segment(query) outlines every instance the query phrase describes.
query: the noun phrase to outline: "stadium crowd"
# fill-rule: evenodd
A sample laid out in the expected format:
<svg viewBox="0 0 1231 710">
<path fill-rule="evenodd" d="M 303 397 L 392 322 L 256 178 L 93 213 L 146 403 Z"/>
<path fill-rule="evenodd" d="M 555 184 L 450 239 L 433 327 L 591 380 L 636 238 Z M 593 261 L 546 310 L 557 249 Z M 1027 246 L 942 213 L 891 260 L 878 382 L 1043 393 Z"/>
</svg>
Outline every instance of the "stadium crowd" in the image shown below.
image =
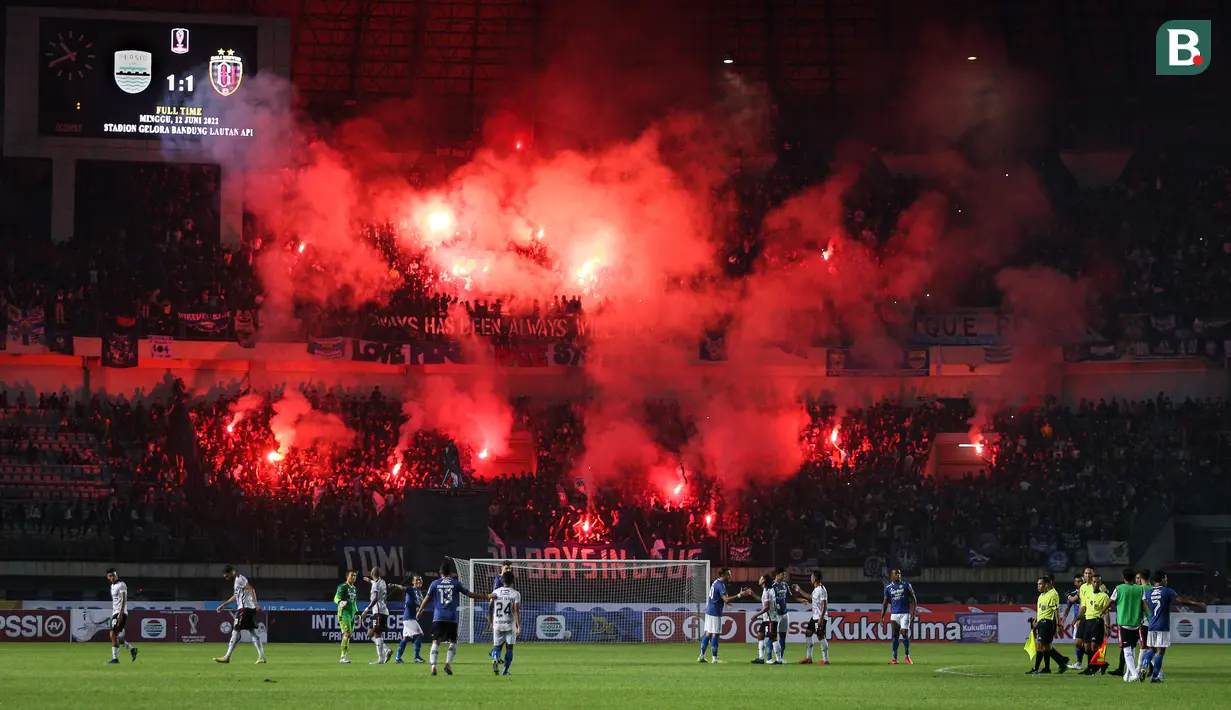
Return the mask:
<svg viewBox="0 0 1231 710">
<path fill-rule="evenodd" d="M 1220 400 L 1173 402 L 1162 396 L 1142 402 L 1085 402 L 1073 409 L 1054 402 L 996 412 L 984 425 L 986 474 L 959 478 L 927 475 L 927 452 L 939 432 L 967 431 L 973 412 L 966 400 L 883 403 L 839 412 L 832 405 L 810 404 L 811 423 L 800 436 L 807 460 L 798 474 L 772 485 L 725 491 L 703 472 L 689 472 L 687 491 L 675 498 L 637 481 L 586 491 L 571 477 L 570 463 L 579 454 L 585 416 L 570 406 L 544 407 L 518 401 L 516 426 L 530 432 L 536 447 L 537 472 L 464 482 L 491 491 L 491 530 L 502 540 L 562 540 L 621 543 L 650 555 L 667 548 L 725 538 L 731 550 L 748 549 L 751 559 L 784 562 L 799 554 L 831 564 L 854 563 L 904 547 L 915 551 L 923 565 L 1039 564 L 1072 533 L 1084 540 L 1128 540 L 1154 507 L 1193 509 L 1214 492 L 1231 490 L 1225 463 L 1231 451 L 1231 412 Z M 321 412 L 337 414 L 356 438 L 321 448 L 291 448 L 279 462 L 268 457 L 280 447 L 271 432 L 268 398 L 236 424 L 232 397 L 193 404 L 189 415 L 198 445 L 194 452 L 177 445 L 171 408 L 105 397 L 74 404 L 52 396 L 5 412 L 3 460 L 106 461 L 97 496 L 30 497 L 7 487 L 1 508 L 4 530 L 29 535 L 110 539 L 119 549 L 155 558 L 223 559 L 241 552 L 254 560 L 331 560 L 337 540 L 397 538 L 404 529 L 399 495 L 405 486 L 439 487 L 449 440 L 439 432 L 418 432 L 400 454 L 394 450 L 404 418 L 399 402 L 375 390 L 362 396 L 309 390 L 305 395 Z M 65 440 L 55 452 L 30 453 L 35 445 L 63 433 L 92 438 Z M 471 470 L 473 452 L 461 450 L 462 467 Z"/>
</svg>

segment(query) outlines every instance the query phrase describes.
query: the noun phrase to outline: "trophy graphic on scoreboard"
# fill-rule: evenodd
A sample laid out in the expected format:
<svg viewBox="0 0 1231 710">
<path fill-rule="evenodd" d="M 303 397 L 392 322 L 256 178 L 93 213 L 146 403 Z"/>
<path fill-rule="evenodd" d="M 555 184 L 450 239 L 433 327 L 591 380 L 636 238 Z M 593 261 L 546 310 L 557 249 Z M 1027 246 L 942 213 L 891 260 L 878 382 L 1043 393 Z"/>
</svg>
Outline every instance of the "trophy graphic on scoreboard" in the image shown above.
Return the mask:
<svg viewBox="0 0 1231 710">
<path fill-rule="evenodd" d="M 171 52 L 175 54 L 186 54 L 189 50 L 190 34 L 188 29 L 184 28 L 175 28 L 171 30 Z"/>
</svg>

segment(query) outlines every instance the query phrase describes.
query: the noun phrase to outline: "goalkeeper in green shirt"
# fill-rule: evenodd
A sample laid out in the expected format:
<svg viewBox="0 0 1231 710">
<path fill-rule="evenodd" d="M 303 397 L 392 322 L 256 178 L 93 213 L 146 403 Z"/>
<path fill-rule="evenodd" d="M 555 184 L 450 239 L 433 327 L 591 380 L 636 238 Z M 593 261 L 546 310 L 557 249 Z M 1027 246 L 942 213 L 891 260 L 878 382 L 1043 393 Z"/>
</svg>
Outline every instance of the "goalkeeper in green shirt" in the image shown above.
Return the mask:
<svg viewBox="0 0 1231 710">
<path fill-rule="evenodd" d="M 1139 675 L 1135 656 L 1136 648 L 1141 641 L 1139 629 L 1142 623 L 1144 610 L 1144 596 L 1148 588 L 1135 583 L 1136 577 L 1134 570 L 1126 568 L 1122 573 L 1123 583 L 1117 586 L 1111 598 L 1116 604 L 1116 623 L 1119 628 L 1121 654 L 1118 666 L 1112 673 L 1116 675 L 1123 675 L 1126 682 L 1137 681 Z"/>
<path fill-rule="evenodd" d="M 334 601 L 337 606 L 337 616 L 338 626 L 342 633 L 340 664 L 347 664 L 351 662 L 348 656 L 350 642 L 354 627 L 355 616 L 357 611 L 357 592 L 356 583 L 358 575 L 357 570 L 348 570 L 345 581 L 338 586 L 335 594 Z"/>
</svg>

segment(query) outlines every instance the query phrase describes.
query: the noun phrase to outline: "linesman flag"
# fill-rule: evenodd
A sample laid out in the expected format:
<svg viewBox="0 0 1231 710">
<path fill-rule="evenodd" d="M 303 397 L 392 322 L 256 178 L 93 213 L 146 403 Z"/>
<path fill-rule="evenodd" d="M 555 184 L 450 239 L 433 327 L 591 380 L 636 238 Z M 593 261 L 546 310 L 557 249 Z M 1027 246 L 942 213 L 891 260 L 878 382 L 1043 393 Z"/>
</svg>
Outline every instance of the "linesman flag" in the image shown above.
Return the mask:
<svg viewBox="0 0 1231 710">
<path fill-rule="evenodd" d="M 1089 662 L 1089 667 L 1107 666 L 1106 655 L 1107 644 L 1108 638 L 1104 638 L 1103 643 Z"/>
<path fill-rule="evenodd" d="M 1032 663 L 1036 657 L 1037 653 L 1036 637 L 1033 628 L 1029 633 L 1023 649 L 1028 655 Z"/>
</svg>

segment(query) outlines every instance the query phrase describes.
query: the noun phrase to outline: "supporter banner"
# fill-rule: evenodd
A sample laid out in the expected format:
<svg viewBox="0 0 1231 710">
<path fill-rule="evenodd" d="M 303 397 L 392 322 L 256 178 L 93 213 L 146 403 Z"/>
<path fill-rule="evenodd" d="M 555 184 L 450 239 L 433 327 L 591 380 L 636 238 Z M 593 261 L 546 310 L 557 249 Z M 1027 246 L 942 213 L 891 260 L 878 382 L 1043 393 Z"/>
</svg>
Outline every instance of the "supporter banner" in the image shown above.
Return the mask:
<svg viewBox="0 0 1231 710">
<path fill-rule="evenodd" d="M 234 316 L 234 322 L 237 341 L 241 347 L 248 348 L 254 348 L 256 343 L 256 321 L 253 311 L 244 309 L 235 311 Z"/>
<path fill-rule="evenodd" d="M 338 643 L 342 640 L 335 607 L 327 611 L 278 611 L 270 614 L 268 636 L 271 641 L 277 643 L 311 643 L 315 642 Z M 389 614 L 386 618 L 385 630 L 381 634 L 382 638 L 389 642 L 398 642 L 401 637 L 401 620 L 399 615 Z M 370 621 L 363 624 L 357 624 L 351 638 L 352 644 L 372 641 Z"/>
<path fill-rule="evenodd" d="M 1171 644 L 1231 644 L 1231 614 L 1217 613 L 1194 614 L 1179 612 L 1173 610 L 1171 614 Z M 1003 612 L 999 615 L 1000 643 L 1022 643 L 1030 631 L 1029 620 L 1035 616 L 1033 613 L 1019 612 Z M 1064 628 L 1057 628 L 1055 645 L 1072 641 L 1072 628 L 1066 624 Z M 1119 628 L 1115 623 L 1115 613 L 1112 611 L 1112 627 L 1109 643 L 1119 643 Z"/>
<path fill-rule="evenodd" d="M 54 642 L 59 641 L 68 642 L 70 635 L 71 613 L 63 611 L 26 610 L 0 610 L 0 641 Z"/>
<path fill-rule="evenodd" d="M 400 582 L 408 572 L 404 564 L 404 551 L 401 543 L 390 541 L 347 541 L 340 544 L 337 551 L 341 578 L 349 568 L 359 570 L 362 576 L 367 574 L 374 567 L 379 567 L 384 578 Z"/>
<path fill-rule="evenodd" d="M 71 329 L 57 328 L 47 330 L 45 337 L 45 342 L 50 352 L 65 355 L 74 355 L 75 349 L 75 342 Z"/>
<path fill-rule="evenodd" d="M 1120 565 L 1127 565 L 1129 561 L 1129 552 L 1128 541 L 1087 541 L 1088 563 L 1095 566 Z"/>
<path fill-rule="evenodd" d="M 904 350 L 897 362 L 878 362 L 873 358 L 860 355 L 846 349 L 832 349 L 827 349 L 827 377 L 922 377 L 930 375 L 930 351 L 926 348 L 916 348 Z"/>
<path fill-rule="evenodd" d="M 171 359 L 173 356 L 172 346 L 173 340 L 172 336 L 159 335 L 150 335 L 149 339 L 151 359 Z"/>
<path fill-rule="evenodd" d="M 7 311 L 7 334 L 9 338 L 26 346 L 39 343 L 43 340 L 46 322 L 44 309 L 40 307 L 21 309 L 9 304 Z"/>
<path fill-rule="evenodd" d="M 234 610 L 219 612 L 212 610 L 142 610 L 130 609 L 126 627 L 127 640 L 136 643 L 143 641 L 193 643 L 225 643 L 229 641 L 235 620 Z M 70 612 L 72 621 L 72 640 L 76 642 L 93 642 L 108 641 L 111 621 L 110 607 L 97 609 L 74 609 Z M 268 640 L 267 623 L 268 614 L 263 611 L 258 614 L 257 631 L 263 640 Z M 251 642 L 250 632 L 243 632 L 240 641 Z"/>
<path fill-rule="evenodd" d="M 494 559 L 541 559 L 546 561 L 555 560 L 593 560 L 597 561 L 608 560 L 645 559 L 645 555 L 624 545 L 606 544 L 588 544 L 564 542 L 505 541 L 503 545 L 488 545 L 489 555 Z M 677 560 L 706 559 L 706 547 L 701 545 L 692 545 L 665 549 L 659 559 L 664 561 Z M 597 574 L 593 571 L 578 570 L 578 574 Z M 532 577 L 537 572 L 531 571 Z"/>
<path fill-rule="evenodd" d="M 1162 359 L 1186 357 L 1203 357 L 1216 360 L 1225 358 L 1227 352 L 1225 339 L 1227 335 L 1225 327 L 1216 327 L 1218 321 L 1210 319 L 1203 320 L 1199 333 L 1195 322 L 1191 324 L 1178 322 L 1174 314 L 1158 314 L 1148 315 L 1140 314 L 1124 314 L 1119 317 L 1120 347 L 1121 351 L 1136 358 L 1149 359 Z"/>
<path fill-rule="evenodd" d="M 1089 343 L 1071 344 L 1063 346 L 1064 359 L 1069 362 L 1100 361 L 1112 361 L 1117 360 L 1122 356 L 1119 348 L 1115 343 L 1101 342 Z"/>
<path fill-rule="evenodd" d="M 211 313 L 199 312 L 197 313 L 178 313 L 178 319 L 182 326 L 200 333 L 220 333 L 226 330 L 231 324 L 232 317 L 230 312 Z"/>
<path fill-rule="evenodd" d="M 310 337 L 307 346 L 309 354 L 325 359 L 338 359 L 344 356 L 346 349 L 346 339 L 342 337 L 331 337 L 327 338 L 315 337 Z"/>
<path fill-rule="evenodd" d="M 103 367 L 120 368 L 132 368 L 138 365 L 137 341 L 136 334 L 132 332 L 111 332 L 103 334 L 101 358 Z"/>
<path fill-rule="evenodd" d="M 987 364 L 1007 364 L 1013 361 L 1013 347 L 1009 345 L 996 345 L 994 346 L 983 346 L 984 360 Z"/>
<path fill-rule="evenodd" d="M 914 342 L 921 345 L 977 346 L 994 346 L 1003 345 L 1012 332 L 1014 325 L 1014 316 L 981 309 L 935 314 L 917 314 L 915 320 L 915 331 Z"/>
<path fill-rule="evenodd" d="M 893 562 L 893 566 L 901 569 L 903 574 L 907 576 L 914 576 L 918 574 L 920 567 L 920 557 L 916 548 L 912 545 L 908 543 L 904 543 L 894 542 L 891 546 L 890 558 Z"/>
<path fill-rule="evenodd" d="M 423 365 L 460 364 L 464 362 L 461 344 L 456 341 L 417 341 L 407 344 L 356 339 L 351 344 L 351 361 L 376 363 L 388 365 Z"/>
<path fill-rule="evenodd" d="M 506 336 L 547 340 L 565 340 L 587 335 L 590 329 L 589 323 L 583 316 L 566 314 L 543 317 L 485 316 L 431 316 L 387 314 L 374 315 L 369 322 L 371 326 L 397 335 L 397 339 L 414 340 L 426 338 L 449 338 L 470 336 L 485 337 Z"/>
<path fill-rule="evenodd" d="M 584 365 L 584 350 L 578 346 L 568 342 L 558 342 L 554 343 L 542 343 L 503 345 L 492 345 L 492 351 L 497 365 L 507 367 L 532 367 L 536 368 L 578 366 Z"/>
</svg>

